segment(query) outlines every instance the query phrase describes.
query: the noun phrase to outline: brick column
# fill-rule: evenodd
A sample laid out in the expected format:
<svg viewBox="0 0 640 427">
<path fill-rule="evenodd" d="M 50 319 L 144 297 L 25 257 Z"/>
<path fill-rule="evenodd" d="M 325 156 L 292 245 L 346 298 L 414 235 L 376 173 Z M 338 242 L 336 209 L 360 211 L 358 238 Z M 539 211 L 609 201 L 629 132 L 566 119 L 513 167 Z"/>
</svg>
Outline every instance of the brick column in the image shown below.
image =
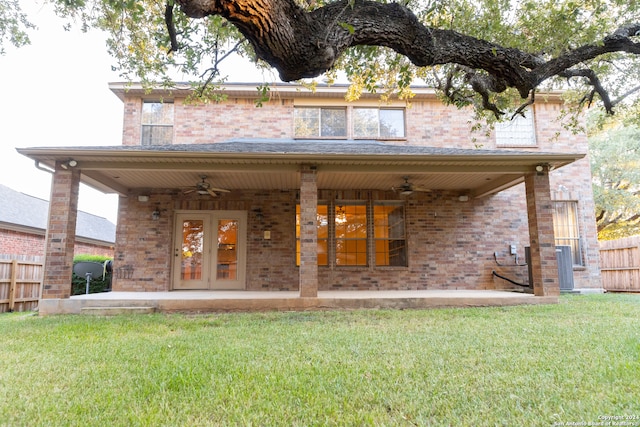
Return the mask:
<svg viewBox="0 0 640 427">
<path fill-rule="evenodd" d="M 71 293 L 71 286 L 73 263 L 80 176 L 80 170 L 76 168 L 64 170 L 57 163 L 56 168 L 52 181 L 47 232 L 45 247 L 45 260 L 42 295 L 42 299 L 69 298 Z"/>
<path fill-rule="evenodd" d="M 526 194 L 529 228 L 531 263 L 530 267 L 532 275 L 534 294 L 538 296 L 559 296 L 559 283 L 553 223 L 553 208 L 551 200 L 548 169 L 546 166 L 543 171 L 525 176 Z"/>
<path fill-rule="evenodd" d="M 300 257 L 299 280 L 299 297 L 317 297 L 318 287 L 317 244 L 317 179 L 316 168 L 313 166 L 303 166 L 301 170 L 300 209 Z"/>
</svg>

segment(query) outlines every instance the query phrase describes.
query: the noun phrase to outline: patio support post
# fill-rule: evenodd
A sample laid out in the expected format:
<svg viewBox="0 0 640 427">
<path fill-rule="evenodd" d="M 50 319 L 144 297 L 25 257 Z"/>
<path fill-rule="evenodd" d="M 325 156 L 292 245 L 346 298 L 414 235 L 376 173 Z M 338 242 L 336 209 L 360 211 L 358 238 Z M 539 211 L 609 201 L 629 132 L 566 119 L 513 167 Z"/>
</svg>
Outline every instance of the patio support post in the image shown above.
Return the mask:
<svg viewBox="0 0 640 427">
<path fill-rule="evenodd" d="M 300 257 L 299 280 L 299 296 L 315 298 L 318 294 L 317 237 L 317 172 L 315 166 L 303 166 L 301 170 L 300 209 Z"/>
<path fill-rule="evenodd" d="M 60 162 L 57 161 L 52 181 L 47 232 L 45 245 L 45 261 L 41 299 L 54 299 L 69 298 L 71 294 L 71 287 L 74 251 L 80 176 L 80 170 L 76 168 L 70 168 L 64 169 L 60 167 Z"/>
<path fill-rule="evenodd" d="M 555 240 L 553 222 L 553 209 L 550 192 L 549 169 L 547 165 L 541 165 L 542 171 L 527 175 L 525 180 L 530 242 L 531 265 L 530 266 L 534 292 L 535 296 L 559 296 L 559 286 L 558 269 L 555 246 Z"/>
</svg>

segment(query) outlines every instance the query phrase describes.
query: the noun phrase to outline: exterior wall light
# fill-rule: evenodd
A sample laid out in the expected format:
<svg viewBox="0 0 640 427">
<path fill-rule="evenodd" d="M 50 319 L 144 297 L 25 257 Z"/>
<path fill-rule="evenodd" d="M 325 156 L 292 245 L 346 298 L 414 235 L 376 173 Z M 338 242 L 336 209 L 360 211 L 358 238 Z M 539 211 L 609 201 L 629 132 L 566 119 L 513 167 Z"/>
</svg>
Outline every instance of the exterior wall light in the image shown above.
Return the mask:
<svg viewBox="0 0 640 427">
<path fill-rule="evenodd" d="M 156 208 L 152 213 L 152 220 L 159 220 L 160 218 L 160 210 Z"/>
<path fill-rule="evenodd" d="M 69 160 L 61 163 L 60 166 L 62 168 L 66 170 L 69 168 L 73 168 L 77 166 L 78 162 L 72 159 Z"/>
</svg>

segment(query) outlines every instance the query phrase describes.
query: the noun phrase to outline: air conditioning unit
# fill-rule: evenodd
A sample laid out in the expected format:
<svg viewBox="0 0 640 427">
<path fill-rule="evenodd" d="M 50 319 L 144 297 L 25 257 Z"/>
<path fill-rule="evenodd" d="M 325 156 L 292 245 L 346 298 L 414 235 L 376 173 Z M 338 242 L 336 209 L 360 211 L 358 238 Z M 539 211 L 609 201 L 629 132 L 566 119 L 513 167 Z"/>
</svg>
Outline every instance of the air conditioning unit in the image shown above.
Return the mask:
<svg viewBox="0 0 640 427">
<path fill-rule="evenodd" d="M 558 266 L 558 274 L 560 291 L 571 291 L 574 289 L 573 260 L 570 246 L 556 246 L 556 255 Z M 533 281 L 531 267 L 531 260 L 530 247 L 525 247 L 525 254 L 526 262 L 528 267 L 529 285 L 533 288 Z"/>
</svg>

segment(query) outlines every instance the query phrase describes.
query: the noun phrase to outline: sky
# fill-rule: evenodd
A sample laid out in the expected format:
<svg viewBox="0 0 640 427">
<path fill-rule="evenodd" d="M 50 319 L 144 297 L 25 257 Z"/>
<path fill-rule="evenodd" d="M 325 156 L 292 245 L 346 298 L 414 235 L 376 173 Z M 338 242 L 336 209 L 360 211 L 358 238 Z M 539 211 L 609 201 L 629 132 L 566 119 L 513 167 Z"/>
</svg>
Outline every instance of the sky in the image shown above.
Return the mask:
<svg viewBox="0 0 640 427">
<path fill-rule="evenodd" d="M 41 7 L 28 0 L 21 2 L 33 23 L 39 28 L 30 32 L 31 44 L 17 49 L 8 46 L 6 55 L 0 57 L 0 74 L 3 82 L 2 101 L 0 105 L 0 183 L 15 190 L 47 200 L 50 196 L 51 175 L 36 168 L 32 160 L 15 152 L 17 147 L 116 145 L 121 143 L 123 113 L 122 103 L 108 88 L 108 82 L 121 80 L 115 72 L 111 71 L 111 61 L 107 53 L 103 35 L 98 32 L 63 31 L 63 21 L 53 14 L 50 7 Z M 79 209 L 105 218 L 115 223 L 117 215 L 117 196 L 104 194 L 81 184 L 79 203 Z"/>
<path fill-rule="evenodd" d="M 38 29 L 30 32 L 31 44 L 17 49 L 7 45 L 7 53 L 0 57 L 0 74 L 3 83 L 2 100 L 0 104 L 0 184 L 29 195 L 50 200 L 51 175 L 36 168 L 32 160 L 16 152 L 16 147 L 120 145 L 122 136 L 123 104 L 108 88 L 108 82 L 124 81 L 110 68 L 113 62 L 107 52 L 104 34 L 94 30 L 84 34 L 79 29 L 63 30 L 64 21 L 54 14 L 51 7 L 32 0 L 21 0 L 22 7 Z M 106 218 L 116 224 L 118 195 L 103 193 L 81 184 L 78 209 Z M 240 75 L 234 73 L 234 81 L 263 81 L 258 71 Z M 247 64 L 234 61 L 227 66 L 226 71 L 247 70 Z"/>
</svg>

